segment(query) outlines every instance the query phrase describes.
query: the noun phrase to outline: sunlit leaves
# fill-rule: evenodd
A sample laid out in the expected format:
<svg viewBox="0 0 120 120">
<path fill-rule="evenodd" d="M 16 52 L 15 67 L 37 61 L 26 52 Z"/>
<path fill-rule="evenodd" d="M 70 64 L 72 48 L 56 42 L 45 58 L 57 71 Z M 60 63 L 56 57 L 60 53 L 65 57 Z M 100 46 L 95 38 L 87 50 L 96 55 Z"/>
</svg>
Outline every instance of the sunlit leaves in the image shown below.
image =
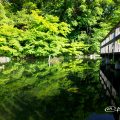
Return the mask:
<svg viewBox="0 0 120 120">
<path fill-rule="evenodd" d="M 59 35 L 57 34 L 61 35 L 66 36 L 70 31 L 69 25 L 67 23 L 63 22 L 60 23 L 59 20 L 59 18 L 55 16 L 55 17 L 51 15 L 46 15 L 45 17 L 41 16 L 40 16 L 35 12 L 37 11 L 32 11 L 32 15 L 33 17 L 36 21 L 36 26 L 38 26 L 38 30 L 45 32 L 49 32 L 50 34 L 54 34 Z"/>
<path fill-rule="evenodd" d="M 58 17 L 57 16 L 47 15 L 44 16 L 40 15 L 40 11 L 36 10 L 30 10 L 33 12 L 28 14 L 25 8 L 24 10 L 19 11 L 14 15 L 12 15 L 13 23 L 14 24 L 5 23 L 1 24 L 0 27 L 1 44 L 1 52 L 5 53 L 7 55 L 7 52 L 9 52 L 8 54 L 10 55 L 17 56 L 24 55 L 22 56 L 33 55 L 36 57 L 41 56 L 49 56 L 50 54 L 55 55 L 62 54 L 61 51 L 62 47 L 68 40 L 69 39 L 65 38 L 70 31 L 69 25 L 68 24 L 64 22 L 60 22 Z M 12 18 L 8 18 L 8 20 L 10 19 Z M 57 50 L 55 49 L 58 48 Z"/>
<path fill-rule="evenodd" d="M 6 18 L 4 7 L 0 2 L 0 20 Z"/>
<path fill-rule="evenodd" d="M 49 15 L 45 15 L 45 19 L 50 22 L 53 23 L 59 22 L 59 18 L 56 16 Z"/>
<path fill-rule="evenodd" d="M 18 51 L 14 49 L 7 46 L 1 46 L 0 49 L 0 53 L 5 55 L 12 56 L 10 55 L 15 55 L 15 57 L 18 53 L 16 52 Z"/>
<path fill-rule="evenodd" d="M 73 8 L 68 8 L 66 11 L 66 13 L 69 18 L 72 17 L 73 12 Z"/>
<path fill-rule="evenodd" d="M 2 45 L 6 43 L 6 39 L 4 38 L 0 38 L 0 45 Z"/>
<path fill-rule="evenodd" d="M 72 26 L 77 26 L 78 24 L 79 23 L 75 20 L 73 21 L 71 21 Z"/>
<path fill-rule="evenodd" d="M 103 9 L 99 7 L 95 7 L 95 11 L 98 15 L 102 15 L 103 11 Z"/>
<path fill-rule="evenodd" d="M 86 5 L 81 5 L 80 8 L 84 13 L 87 9 L 86 10 Z"/>
<path fill-rule="evenodd" d="M 27 10 L 28 12 L 32 12 L 30 11 L 33 10 L 37 9 L 37 8 L 36 4 L 35 4 L 31 2 L 25 2 L 27 3 L 23 4 L 23 8 Z"/>
</svg>

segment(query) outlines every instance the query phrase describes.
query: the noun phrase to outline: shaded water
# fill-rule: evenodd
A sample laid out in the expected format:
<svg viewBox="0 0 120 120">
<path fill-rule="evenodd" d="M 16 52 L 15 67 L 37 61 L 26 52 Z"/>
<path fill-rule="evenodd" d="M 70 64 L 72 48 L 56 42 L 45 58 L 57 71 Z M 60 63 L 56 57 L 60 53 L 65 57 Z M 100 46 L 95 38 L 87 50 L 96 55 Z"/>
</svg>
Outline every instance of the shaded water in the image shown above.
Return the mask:
<svg viewBox="0 0 120 120">
<path fill-rule="evenodd" d="M 24 61 L 18 62 L 12 61 L 4 66 L 0 67 L 0 120 L 113 120 L 113 114 L 106 113 L 104 110 L 109 104 L 109 98 L 105 95 L 106 93 L 99 81 L 99 70 L 100 60 L 70 60 L 65 62 L 53 64 L 54 65 L 49 66 L 47 62 L 43 61 L 36 61 L 32 62 Z"/>
</svg>

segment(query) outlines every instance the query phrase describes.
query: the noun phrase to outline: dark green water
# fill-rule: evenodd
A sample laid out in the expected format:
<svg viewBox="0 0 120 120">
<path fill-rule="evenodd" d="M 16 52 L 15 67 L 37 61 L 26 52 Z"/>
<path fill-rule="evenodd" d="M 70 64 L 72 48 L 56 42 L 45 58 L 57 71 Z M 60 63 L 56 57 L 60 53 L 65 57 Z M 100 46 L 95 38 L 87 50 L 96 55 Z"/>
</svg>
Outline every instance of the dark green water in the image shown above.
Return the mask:
<svg viewBox="0 0 120 120">
<path fill-rule="evenodd" d="M 49 66 L 47 62 L 43 61 L 25 62 L 27 61 L 16 62 L 11 61 L 10 63 L 5 64 L 5 68 L 0 70 L 0 120 L 98 120 L 91 117 L 100 114 L 106 114 L 104 110 L 108 105 L 109 99 L 104 95 L 104 91 L 100 83 L 99 78 L 99 67 L 100 61 L 94 60 L 68 60 L 70 61 L 59 63 L 54 64 Z"/>
</svg>

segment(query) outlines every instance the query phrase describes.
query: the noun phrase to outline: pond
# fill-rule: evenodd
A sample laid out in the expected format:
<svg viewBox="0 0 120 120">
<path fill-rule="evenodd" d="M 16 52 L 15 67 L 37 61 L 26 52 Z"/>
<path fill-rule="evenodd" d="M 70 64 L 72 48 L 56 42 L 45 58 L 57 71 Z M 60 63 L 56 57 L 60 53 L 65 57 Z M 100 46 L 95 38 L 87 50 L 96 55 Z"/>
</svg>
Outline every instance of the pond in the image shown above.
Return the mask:
<svg viewBox="0 0 120 120">
<path fill-rule="evenodd" d="M 85 60 L 79 59 L 81 60 L 68 60 L 49 65 L 47 61 L 44 60 L 28 61 L 23 60 L 18 62 L 14 61 L 9 62 L 4 65 L 0 64 L 0 120 L 116 120 L 113 113 L 108 113 L 104 110 L 110 103 L 110 97 L 106 95 L 106 91 L 103 88 L 99 79 L 99 75 L 100 61 L 98 60 L 89 60 L 85 59 Z"/>
</svg>

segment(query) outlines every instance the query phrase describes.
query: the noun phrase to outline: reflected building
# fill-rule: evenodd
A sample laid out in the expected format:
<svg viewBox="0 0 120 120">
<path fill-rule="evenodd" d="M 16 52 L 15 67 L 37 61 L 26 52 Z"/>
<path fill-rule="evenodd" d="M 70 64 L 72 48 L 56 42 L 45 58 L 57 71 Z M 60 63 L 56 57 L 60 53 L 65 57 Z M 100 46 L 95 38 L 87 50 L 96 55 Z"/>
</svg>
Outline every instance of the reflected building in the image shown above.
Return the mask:
<svg viewBox="0 0 120 120">
<path fill-rule="evenodd" d="M 109 97 L 109 105 L 107 106 L 114 106 L 116 108 L 120 107 L 120 70 L 115 70 L 113 66 L 109 64 L 107 65 L 101 65 L 100 68 L 100 81 L 104 90 L 105 90 L 106 95 Z M 117 110 L 113 112 L 112 111 L 115 120 L 120 120 L 120 108 L 117 112 Z"/>
</svg>

